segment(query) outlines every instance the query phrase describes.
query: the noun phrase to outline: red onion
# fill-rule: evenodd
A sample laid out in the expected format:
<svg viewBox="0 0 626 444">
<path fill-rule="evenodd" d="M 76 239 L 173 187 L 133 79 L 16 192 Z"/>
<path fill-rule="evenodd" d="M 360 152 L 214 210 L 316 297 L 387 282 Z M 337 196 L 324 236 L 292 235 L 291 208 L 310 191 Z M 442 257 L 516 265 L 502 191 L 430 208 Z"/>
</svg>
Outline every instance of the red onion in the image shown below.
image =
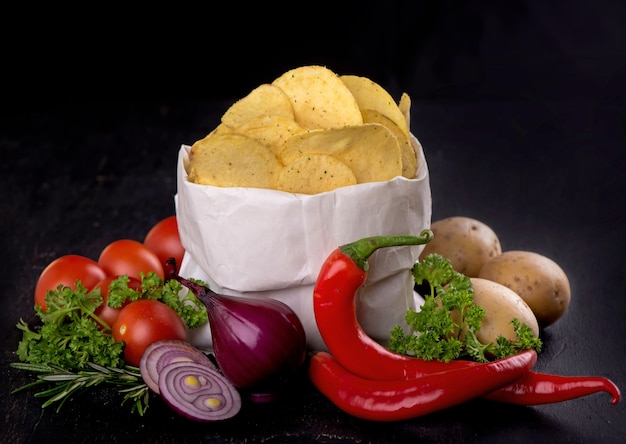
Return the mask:
<svg viewBox="0 0 626 444">
<path fill-rule="evenodd" d="M 253 401 L 269 401 L 274 399 L 280 389 L 290 380 L 305 361 L 306 353 L 306 338 L 303 325 L 293 310 L 287 305 L 277 300 L 266 298 L 248 298 L 222 295 L 214 292 L 207 287 L 176 275 L 174 261 L 168 261 L 166 274 L 172 279 L 176 279 L 187 288 L 206 305 L 212 337 L 214 355 L 221 371 L 236 387 L 247 391 Z"/>
<path fill-rule="evenodd" d="M 158 383 L 162 397 L 171 408 L 181 415 L 192 420 L 210 422 L 223 420 L 233 417 L 240 411 L 242 403 L 240 395 L 236 388 L 215 368 L 196 362 L 173 362 L 164 366 L 160 371 Z"/>
<path fill-rule="evenodd" d="M 147 346 L 140 360 L 139 366 L 142 378 L 151 390 L 158 394 L 161 392 L 158 385 L 159 373 L 164 366 L 172 362 L 188 362 L 192 361 L 204 364 L 215 369 L 216 368 L 212 361 L 205 355 L 189 343 L 182 340 L 167 339 L 157 341 Z"/>
</svg>

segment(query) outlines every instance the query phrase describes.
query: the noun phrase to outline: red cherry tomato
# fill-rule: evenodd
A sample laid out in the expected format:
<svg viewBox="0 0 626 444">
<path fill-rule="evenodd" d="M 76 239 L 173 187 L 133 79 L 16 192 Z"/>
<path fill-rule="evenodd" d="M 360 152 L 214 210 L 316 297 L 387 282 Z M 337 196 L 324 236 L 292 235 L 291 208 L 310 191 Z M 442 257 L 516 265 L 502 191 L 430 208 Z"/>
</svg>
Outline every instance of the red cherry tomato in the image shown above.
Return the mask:
<svg viewBox="0 0 626 444">
<path fill-rule="evenodd" d="M 109 296 L 109 290 L 111 282 L 119 278 L 119 276 L 109 276 L 104 279 L 94 286 L 93 290 L 99 289 L 103 300 L 102 304 L 94 310 L 94 314 L 100 318 L 110 328 L 112 327 L 120 312 L 131 300 L 127 300 L 121 307 L 116 308 L 110 307 L 107 303 Z M 142 290 L 142 284 L 140 280 L 133 277 L 128 277 L 128 281 L 127 286 L 131 289 L 141 292 Z"/>
<path fill-rule="evenodd" d="M 180 239 L 176 216 L 174 215 L 162 220 L 155 224 L 148 233 L 143 243 L 150 249 L 157 254 L 163 266 L 165 266 L 166 260 L 172 257 L 175 258 L 178 267 L 182 262 L 183 256 L 185 251 Z"/>
<path fill-rule="evenodd" d="M 35 304 L 39 305 L 43 310 L 47 309 L 45 299 L 48 290 L 54 290 L 61 284 L 76 289 L 75 281 L 79 280 L 84 287 L 90 290 L 100 281 L 104 279 L 107 275 L 104 269 L 92 259 L 78 255 L 66 255 L 58 258 L 51 262 L 42 272 L 38 279 L 35 290 Z"/>
<path fill-rule="evenodd" d="M 125 275 L 139 279 L 141 280 L 140 271 L 147 275 L 150 271 L 155 272 L 162 280 L 164 277 L 164 270 L 159 259 L 156 254 L 142 243 L 131 239 L 121 239 L 108 244 L 102 251 L 98 260 L 98 264 L 102 267 L 109 276 Z"/>
<path fill-rule="evenodd" d="M 138 366 L 143 352 L 148 345 L 161 339 L 170 339 L 187 340 L 187 332 L 184 322 L 174 310 L 162 302 L 152 299 L 140 299 L 130 303 L 121 310 L 113 326 L 112 335 L 116 342 L 125 342 L 124 359 L 129 365 Z"/>
</svg>

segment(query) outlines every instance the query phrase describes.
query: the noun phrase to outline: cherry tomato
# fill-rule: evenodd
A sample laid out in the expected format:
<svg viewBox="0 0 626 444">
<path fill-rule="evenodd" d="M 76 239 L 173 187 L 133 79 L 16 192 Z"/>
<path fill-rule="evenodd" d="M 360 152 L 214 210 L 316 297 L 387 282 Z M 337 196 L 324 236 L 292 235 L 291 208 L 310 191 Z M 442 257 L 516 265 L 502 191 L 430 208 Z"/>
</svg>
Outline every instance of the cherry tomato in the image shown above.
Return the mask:
<svg viewBox="0 0 626 444">
<path fill-rule="evenodd" d="M 185 251 L 180 239 L 176 216 L 174 215 L 166 218 L 154 225 L 148 233 L 143 243 L 154 252 L 157 254 L 163 266 L 165 266 L 166 260 L 172 257 L 174 257 L 179 268 Z"/>
<path fill-rule="evenodd" d="M 93 290 L 99 289 L 103 300 L 103 302 L 99 307 L 94 310 L 94 314 L 100 318 L 110 328 L 111 328 L 118 316 L 120 311 L 131 301 L 129 300 L 123 303 L 121 307 L 114 308 L 109 306 L 107 303 L 109 296 L 109 290 L 111 282 L 119 278 L 119 276 L 109 276 L 104 279 L 94 286 Z M 131 289 L 141 292 L 142 290 L 142 284 L 139 279 L 132 277 L 128 277 L 128 281 L 127 286 Z M 105 327 L 102 324 L 101 327 Z"/>
<path fill-rule="evenodd" d="M 187 340 L 187 332 L 184 322 L 172 308 L 162 302 L 152 299 L 139 299 L 128 304 L 121 310 L 113 326 L 112 335 L 116 342 L 125 342 L 124 359 L 130 365 L 138 366 L 143 352 L 148 345 L 161 339 L 170 339 Z"/>
<path fill-rule="evenodd" d="M 155 272 L 162 280 L 164 277 L 164 270 L 159 259 L 156 254 L 142 243 L 131 239 L 121 239 L 113 242 L 106 246 L 102 251 L 98 260 L 98 264 L 104 269 L 108 276 L 126 275 L 130 276 L 141 280 L 140 271 L 147 275 L 151 271 Z"/>
<path fill-rule="evenodd" d="M 58 258 L 51 262 L 42 272 L 38 279 L 35 290 L 35 304 L 39 305 L 43 310 L 47 309 L 45 299 L 48 290 L 54 290 L 61 284 L 76 289 L 75 281 L 79 280 L 86 289 L 90 290 L 100 281 L 104 279 L 107 275 L 104 269 L 92 259 L 78 255 L 66 255 Z"/>
</svg>

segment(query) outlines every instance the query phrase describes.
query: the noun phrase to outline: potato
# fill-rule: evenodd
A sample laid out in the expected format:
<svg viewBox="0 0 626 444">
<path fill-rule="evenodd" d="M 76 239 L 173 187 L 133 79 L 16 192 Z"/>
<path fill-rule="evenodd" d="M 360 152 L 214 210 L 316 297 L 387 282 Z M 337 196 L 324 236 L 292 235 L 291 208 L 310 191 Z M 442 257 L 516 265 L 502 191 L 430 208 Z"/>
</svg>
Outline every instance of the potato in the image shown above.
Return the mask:
<svg viewBox="0 0 626 444">
<path fill-rule="evenodd" d="M 515 333 L 512 321 L 515 317 L 522 323 L 528 325 L 537 338 L 539 334 L 539 326 L 536 317 L 526 302 L 515 292 L 502 284 L 481 278 L 470 278 L 474 289 L 474 302 L 485 310 L 485 316 L 482 321 L 481 327 L 477 334 L 478 340 L 483 343 L 495 342 L 499 335 L 511 340 L 515 339 Z"/>
<path fill-rule="evenodd" d="M 492 258 L 484 264 L 480 272 L 479 277 L 497 282 L 511 289 L 523 298 L 532 310 L 541 326 L 546 327 L 552 324 L 560 318 L 568 308 L 571 297 L 570 283 L 564 270 L 553 260 L 538 253 L 527 251 L 506 251 L 500 255 Z"/>
<path fill-rule="evenodd" d="M 455 216 L 432 222 L 431 227 L 434 237 L 425 247 L 420 256 L 420 261 L 429 254 L 436 253 L 450 260 L 452 267 L 457 271 L 469 277 L 477 277 L 484 263 L 488 260 L 502 253 L 502 248 L 499 239 L 494 230 L 481 221 L 469 217 Z"/>
</svg>

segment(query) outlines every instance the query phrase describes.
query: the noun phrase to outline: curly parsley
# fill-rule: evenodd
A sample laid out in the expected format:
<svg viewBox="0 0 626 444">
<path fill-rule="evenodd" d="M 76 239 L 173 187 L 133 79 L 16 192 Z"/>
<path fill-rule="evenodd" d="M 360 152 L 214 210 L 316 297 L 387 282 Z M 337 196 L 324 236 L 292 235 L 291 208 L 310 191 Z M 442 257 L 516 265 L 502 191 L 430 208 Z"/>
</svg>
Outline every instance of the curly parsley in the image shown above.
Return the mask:
<svg viewBox="0 0 626 444">
<path fill-rule="evenodd" d="M 36 364 L 50 364 L 71 369 L 83 369 L 90 362 L 105 366 L 118 367 L 122 361 L 123 344 L 115 342 L 110 332 L 99 327 L 94 311 L 103 301 L 99 292 L 91 293 L 78 281 L 75 289 L 61 285 L 55 290 L 48 291 L 46 298 L 47 309 L 43 310 L 39 305 L 35 305 L 35 312 L 42 322 L 40 328 L 32 329 L 21 318 L 16 327 L 24 333 L 18 346 L 17 355 L 21 361 Z"/>
<path fill-rule="evenodd" d="M 43 407 L 58 401 L 60 406 L 76 391 L 104 382 L 123 386 L 124 401 L 132 399 L 133 409 L 142 414 L 147 409 L 148 391 L 136 367 L 126 365 L 123 360 L 123 343 L 114 341 L 110 327 L 95 314 L 95 310 L 104 302 L 99 289 L 89 291 L 77 280 L 75 289 L 61 285 L 46 294 L 46 311 L 36 304 L 35 312 L 41 322 L 37 325 L 30 326 L 21 318 L 16 326 L 23 334 L 15 353 L 21 362 L 10 364 L 14 368 L 39 373 L 37 380 L 15 391 L 47 383 L 53 387 L 35 394 L 39 397 L 50 397 Z M 126 302 L 146 298 L 158 300 L 170 306 L 179 314 L 189 328 L 195 328 L 208 321 L 205 305 L 190 292 L 180 297 L 183 286 L 176 280 L 164 281 L 152 272 L 142 276 L 142 291 L 129 288 L 128 276 L 121 276 L 110 283 L 107 304 L 113 308 L 120 307 Z"/>
<path fill-rule="evenodd" d="M 467 358 L 480 362 L 487 362 L 490 357 L 497 359 L 513 355 L 527 349 L 539 350 L 542 344 L 540 339 L 535 336 L 531 328 L 517 319 L 511 319 L 516 336 L 513 342 L 501 336 L 494 343 L 482 344 L 476 336 L 486 312 L 473 301 L 474 290 L 469 278 L 453 269 L 449 260 L 438 254 L 430 254 L 421 262 L 415 263 L 412 271 L 416 284 L 430 288 L 419 311 L 408 309 L 405 319 L 412 332 L 406 334 L 398 324 L 394 326 L 390 335 L 389 348 L 396 352 L 415 356 L 428 360 L 440 360 L 446 362 L 459 358 Z"/>
</svg>

